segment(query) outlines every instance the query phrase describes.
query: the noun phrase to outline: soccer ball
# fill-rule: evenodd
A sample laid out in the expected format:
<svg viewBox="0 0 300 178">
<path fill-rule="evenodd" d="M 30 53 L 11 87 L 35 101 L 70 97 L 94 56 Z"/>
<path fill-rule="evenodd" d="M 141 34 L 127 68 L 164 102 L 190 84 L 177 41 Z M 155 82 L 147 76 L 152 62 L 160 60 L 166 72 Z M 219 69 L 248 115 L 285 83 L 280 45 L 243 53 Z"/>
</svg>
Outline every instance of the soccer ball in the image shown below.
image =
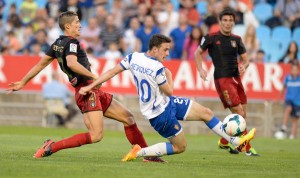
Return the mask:
<svg viewBox="0 0 300 178">
<path fill-rule="evenodd" d="M 245 131 L 246 127 L 246 122 L 244 118 L 241 115 L 237 114 L 231 114 L 227 116 L 226 116 L 224 120 L 223 121 L 223 129 L 225 132 L 227 134 L 231 136 L 238 136 L 242 134 Z"/>
<path fill-rule="evenodd" d="M 274 137 L 277 139 L 282 140 L 280 139 L 285 139 L 287 137 L 286 133 L 285 133 L 281 131 L 277 131 L 276 133 L 275 131 Z"/>
</svg>

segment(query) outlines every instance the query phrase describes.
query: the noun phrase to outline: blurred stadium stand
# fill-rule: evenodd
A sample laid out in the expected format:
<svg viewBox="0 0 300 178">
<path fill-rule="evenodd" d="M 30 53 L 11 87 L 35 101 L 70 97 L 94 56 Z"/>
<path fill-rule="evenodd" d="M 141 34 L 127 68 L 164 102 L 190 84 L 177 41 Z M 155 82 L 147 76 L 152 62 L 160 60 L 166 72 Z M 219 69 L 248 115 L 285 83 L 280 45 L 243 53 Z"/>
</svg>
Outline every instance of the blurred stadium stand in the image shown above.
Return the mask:
<svg viewBox="0 0 300 178">
<path fill-rule="evenodd" d="M 0 93 L 0 125 L 13 125 L 36 126 L 43 126 L 44 112 L 43 98 L 41 93 L 18 92 L 11 95 L 7 95 L 4 93 Z M 247 108 L 248 112 L 247 127 L 249 128 L 256 127 L 258 136 L 267 137 L 271 137 L 274 133 L 280 124 L 282 119 L 283 107 L 278 104 L 273 104 L 269 102 L 255 101 L 249 101 Z M 139 110 L 138 98 L 135 96 L 125 96 L 117 95 L 114 97 L 126 106 L 130 106 L 130 110 L 134 113 L 138 124 L 142 131 L 154 132 L 148 121 L 143 118 Z M 214 100 L 210 100 L 198 98 L 194 98 L 197 102 L 210 108 L 214 111 L 215 115 L 221 118 L 225 118 L 230 112 L 224 109 L 222 105 L 218 99 Z M 181 122 L 186 133 L 191 134 L 212 134 L 205 124 L 201 122 L 196 124 L 193 122 Z M 105 125 L 105 129 L 122 131 L 124 129 L 122 124 L 110 119 L 105 119 L 104 123 Z M 66 126 L 70 128 L 85 128 L 82 119 L 82 115 L 79 114 Z"/>
</svg>

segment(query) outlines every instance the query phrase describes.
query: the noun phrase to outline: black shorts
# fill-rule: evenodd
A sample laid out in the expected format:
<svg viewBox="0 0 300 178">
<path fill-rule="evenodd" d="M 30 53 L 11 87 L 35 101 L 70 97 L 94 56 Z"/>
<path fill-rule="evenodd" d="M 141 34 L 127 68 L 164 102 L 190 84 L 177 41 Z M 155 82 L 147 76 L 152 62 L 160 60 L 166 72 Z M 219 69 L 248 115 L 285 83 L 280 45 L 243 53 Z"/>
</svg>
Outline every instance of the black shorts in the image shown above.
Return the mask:
<svg viewBox="0 0 300 178">
<path fill-rule="evenodd" d="M 286 106 L 291 106 L 292 107 L 292 111 L 290 115 L 293 117 L 298 118 L 300 118 L 300 106 L 295 104 L 294 102 L 290 100 L 286 100 L 285 103 Z"/>
</svg>

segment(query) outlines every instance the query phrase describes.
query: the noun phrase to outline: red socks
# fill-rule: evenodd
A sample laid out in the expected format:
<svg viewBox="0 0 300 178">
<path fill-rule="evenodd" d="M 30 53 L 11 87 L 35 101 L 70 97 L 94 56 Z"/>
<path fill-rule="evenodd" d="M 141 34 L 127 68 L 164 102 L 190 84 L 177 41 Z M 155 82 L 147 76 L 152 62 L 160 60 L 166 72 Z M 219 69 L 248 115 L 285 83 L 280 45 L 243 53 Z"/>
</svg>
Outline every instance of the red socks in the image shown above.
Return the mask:
<svg viewBox="0 0 300 178">
<path fill-rule="evenodd" d="M 226 139 L 222 138 L 221 137 L 220 142 L 225 145 L 229 143 L 228 142 Z"/>
<path fill-rule="evenodd" d="M 125 133 L 127 138 L 132 145 L 137 144 L 143 148 L 148 146 L 143 136 L 143 135 L 138 128 L 136 124 L 135 122 L 135 124 L 128 126 L 124 126 Z"/>
<path fill-rule="evenodd" d="M 80 147 L 82 145 L 88 144 L 92 143 L 90 134 L 87 132 L 88 133 L 83 133 L 77 134 L 65 139 L 59 141 L 52 144 L 51 149 L 53 153 L 54 153 L 60 150 L 70 148 L 76 147 Z M 128 126 L 124 126 L 126 136 L 129 141 L 132 145 L 137 144 L 141 146 L 143 148 L 148 146 L 143 136 L 143 135 L 138 128 L 136 124 L 135 124 Z"/>
<path fill-rule="evenodd" d="M 52 144 L 51 149 L 53 153 L 54 153 L 60 150 L 70 148 L 76 147 L 80 147 L 82 145 L 86 144 L 90 144 L 91 142 L 91 137 L 89 133 L 79 133 L 81 134 L 77 134 L 65 139 L 59 141 Z"/>
<path fill-rule="evenodd" d="M 221 137 L 220 142 L 223 144 L 227 144 L 228 142 L 226 139 L 222 138 Z M 249 151 L 250 147 L 251 149 L 250 141 L 246 146 L 246 151 Z M 246 135 L 248 133 L 246 129 L 243 133 L 243 135 Z"/>
</svg>

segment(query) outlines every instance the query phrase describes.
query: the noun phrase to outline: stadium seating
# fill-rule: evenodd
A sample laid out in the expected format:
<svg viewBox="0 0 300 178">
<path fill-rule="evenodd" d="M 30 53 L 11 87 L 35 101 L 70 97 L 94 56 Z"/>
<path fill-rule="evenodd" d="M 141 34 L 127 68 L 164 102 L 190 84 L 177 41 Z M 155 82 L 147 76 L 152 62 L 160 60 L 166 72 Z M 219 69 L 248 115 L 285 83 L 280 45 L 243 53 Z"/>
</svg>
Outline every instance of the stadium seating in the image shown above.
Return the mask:
<svg viewBox="0 0 300 178">
<path fill-rule="evenodd" d="M 274 51 L 270 51 L 269 55 L 268 58 L 269 56 L 268 62 L 277 63 L 283 56 L 285 51 L 280 50 L 276 51 L 272 50 Z"/>
<path fill-rule="evenodd" d="M 277 27 L 275 27 L 272 31 L 272 32 L 271 36 L 272 40 L 279 42 L 280 47 L 279 50 L 279 54 L 281 54 L 283 55 L 286 51 L 287 50 L 292 38 L 292 36 L 291 29 L 287 27 L 281 26 Z"/>
<path fill-rule="evenodd" d="M 262 25 L 260 25 L 260 26 L 256 28 L 256 36 L 259 40 L 260 41 L 269 40 L 271 37 L 271 30 L 268 26 Z"/>
<path fill-rule="evenodd" d="M 266 3 L 260 3 L 256 5 L 255 4 L 253 12 L 255 16 L 260 23 L 260 24 L 264 24 L 266 21 L 268 19 L 273 16 L 273 10 L 271 5 Z"/>
<path fill-rule="evenodd" d="M 292 33 L 291 34 L 291 29 L 287 27 L 283 26 L 277 26 L 279 27 L 275 27 L 272 31 L 271 38 L 275 40 L 281 41 L 282 40 L 291 41 Z"/>
<path fill-rule="evenodd" d="M 243 37 L 245 35 L 246 31 L 246 26 L 241 24 L 236 24 L 238 25 L 235 25 L 232 31 L 232 33 L 241 37 Z"/>
<path fill-rule="evenodd" d="M 207 14 L 207 2 L 205 1 L 201 1 L 199 2 L 198 2 L 196 6 L 198 13 L 202 16 L 206 16 Z"/>
<path fill-rule="evenodd" d="M 268 40 L 264 40 L 260 42 L 260 48 L 265 51 L 266 57 L 266 61 L 264 62 L 278 62 L 279 58 L 280 59 L 282 55 L 280 49 L 280 43 L 277 41 L 270 39 Z"/>
</svg>

